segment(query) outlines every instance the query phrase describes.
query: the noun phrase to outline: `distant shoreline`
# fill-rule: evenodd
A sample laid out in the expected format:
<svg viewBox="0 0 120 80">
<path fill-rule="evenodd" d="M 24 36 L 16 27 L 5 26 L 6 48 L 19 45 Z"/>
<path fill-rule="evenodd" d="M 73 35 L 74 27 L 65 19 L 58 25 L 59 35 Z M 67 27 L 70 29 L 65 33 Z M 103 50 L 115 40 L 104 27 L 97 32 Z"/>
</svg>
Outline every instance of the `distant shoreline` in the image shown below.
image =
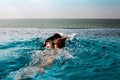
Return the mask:
<svg viewBox="0 0 120 80">
<path fill-rule="evenodd" d="M 62 28 L 75 29 L 79 29 L 83 28 L 81 29 L 92 28 L 120 28 L 120 19 L 0 19 L 0 28 L 16 28 L 18 27 L 23 28 L 21 27 L 25 28 L 23 27 L 28 28 Z"/>
</svg>

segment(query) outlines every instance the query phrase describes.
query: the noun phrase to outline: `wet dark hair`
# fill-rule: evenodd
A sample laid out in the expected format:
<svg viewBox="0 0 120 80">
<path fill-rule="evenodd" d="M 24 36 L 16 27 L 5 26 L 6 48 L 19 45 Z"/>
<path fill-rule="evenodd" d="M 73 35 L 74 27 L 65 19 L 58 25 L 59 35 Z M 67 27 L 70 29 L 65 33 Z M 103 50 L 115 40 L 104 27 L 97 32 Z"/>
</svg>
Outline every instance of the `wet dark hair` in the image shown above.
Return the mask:
<svg viewBox="0 0 120 80">
<path fill-rule="evenodd" d="M 60 34 L 56 33 L 55 34 L 54 33 L 52 37 L 58 38 L 62 38 L 62 36 Z"/>
</svg>

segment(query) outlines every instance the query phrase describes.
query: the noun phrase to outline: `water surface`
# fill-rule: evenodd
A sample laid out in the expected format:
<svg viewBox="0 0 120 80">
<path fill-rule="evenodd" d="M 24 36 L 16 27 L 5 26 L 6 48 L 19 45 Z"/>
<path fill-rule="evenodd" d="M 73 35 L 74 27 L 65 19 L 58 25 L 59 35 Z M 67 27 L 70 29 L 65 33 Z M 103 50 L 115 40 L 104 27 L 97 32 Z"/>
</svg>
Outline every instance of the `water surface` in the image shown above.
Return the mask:
<svg viewBox="0 0 120 80">
<path fill-rule="evenodd" d="M 0 28 L 0 79 L 3 80 L 26 79 L 24 80 L 118 80 L 120 79 L 119 74 L 120 76 L 120 30 L 119 28 L 115 29 L 114 28 L 110 29 L 109 28 L 105 29 L 100 28 L 98 29 L 59 29 L 51 28 L 47 29 L 41 28 Z M 71 38 L 66 41 L 66 45 L 64 49 L 54 51 L 45 49 L 42 47 L 43 43 L 44 40 L 56 32 L 58 32 L 64 35 L 70 36 Z M 40 73 L 38 70 L 38 66 L 42 60 L 41 59 L 41 54 L 52 54 L 55 52 L 57 53 L 53 62 L 53 63 L 45 68 L 44 74 Z"/>
</svg>

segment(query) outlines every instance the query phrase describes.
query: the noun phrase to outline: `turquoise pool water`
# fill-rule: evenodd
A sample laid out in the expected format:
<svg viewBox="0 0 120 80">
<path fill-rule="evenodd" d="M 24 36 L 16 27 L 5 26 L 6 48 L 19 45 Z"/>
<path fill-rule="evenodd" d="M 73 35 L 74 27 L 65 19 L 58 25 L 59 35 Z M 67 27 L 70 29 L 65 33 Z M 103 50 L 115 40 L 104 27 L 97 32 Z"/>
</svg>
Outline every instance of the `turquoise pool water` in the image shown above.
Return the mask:
<svg viewBox="0 0 120 80">
<path fill-rule="evenodd" d="M 26 80 L 119 80 L 120 78 L 120 30 L 119 28 L 115 29 L 114 28 L 110 29 L 59 29 L 51 28 L 47 29 L 41 28 L 0 28 L 0 79 L 3 80 L 17 80 L 21 79 Z M 66 41 L 66 46 L 64 49 L 58 50 L 53 50 L 45 49 L 42 47 L 43 43 L 44 40 L 56 32 L 58 32 L 64 35 L 72 37 Z M 52 56 L 49 54 L 53 54 L 56 53 L 53 63 L 45 67 L 44 73 L 40 73 L 39 70 L 39 66 L 44 58 L 45 60 L 48 56 Z M 49 55 L 45 57 L 42 57 L 42 53 L 43 54 Z"/>
</svg>

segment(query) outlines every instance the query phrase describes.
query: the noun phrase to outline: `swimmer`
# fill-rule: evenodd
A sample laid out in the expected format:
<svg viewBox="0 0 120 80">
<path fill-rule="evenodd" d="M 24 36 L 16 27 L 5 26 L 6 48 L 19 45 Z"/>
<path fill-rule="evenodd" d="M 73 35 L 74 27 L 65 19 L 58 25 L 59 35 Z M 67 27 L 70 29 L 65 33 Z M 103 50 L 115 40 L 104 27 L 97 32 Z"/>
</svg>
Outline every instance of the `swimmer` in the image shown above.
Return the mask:
<svg viewBox="0 0 120 80">
<path fill-rule="evenodd" d="M 44 47 L 46 47 L 52 49 L 61 49 L 61 48 L 65 47 L 65 43 L 66 39 L 70 38 L 69 37 L 61 36 L 60 34 L 56 33 L 52 35 L 52 36 L 45 40 L 45 42 L 43 46 Z M 46 58 L 44 57 L 46 56 L 48 56 L 43 54 L 43 57 L 46 59 L 40 63 L 42 64 L 40 65 L 39 66 L 39 72 L 44 73 L 44 68 L 49 65 L 52 64 L 55 57 L 55 55 L 58 53 L 54 52 L 57 53 L 52 55 Z"/>
<path fill-rule="evenodd" d="M 54 48 L 54 41 L 59 38 L 63 38 L 62 37 L 60 34 L 56 33 L 52 35 L 52 36 L 45 40 L 45 42 L 43 46 L 44 47 Z"/>
<path fill-rule="evenodd" d="M 64 47 L 65 47 L 65 43 L 66 39 L 70 38 L 69 37 L 61 36 L 60 34 L 56 33 L 54 34 L 50 37 L 47 39 L 46 40 L 43 46 L 44 47 L 50 48 L 53 49 L 60 49 Z"/>
</svg>

